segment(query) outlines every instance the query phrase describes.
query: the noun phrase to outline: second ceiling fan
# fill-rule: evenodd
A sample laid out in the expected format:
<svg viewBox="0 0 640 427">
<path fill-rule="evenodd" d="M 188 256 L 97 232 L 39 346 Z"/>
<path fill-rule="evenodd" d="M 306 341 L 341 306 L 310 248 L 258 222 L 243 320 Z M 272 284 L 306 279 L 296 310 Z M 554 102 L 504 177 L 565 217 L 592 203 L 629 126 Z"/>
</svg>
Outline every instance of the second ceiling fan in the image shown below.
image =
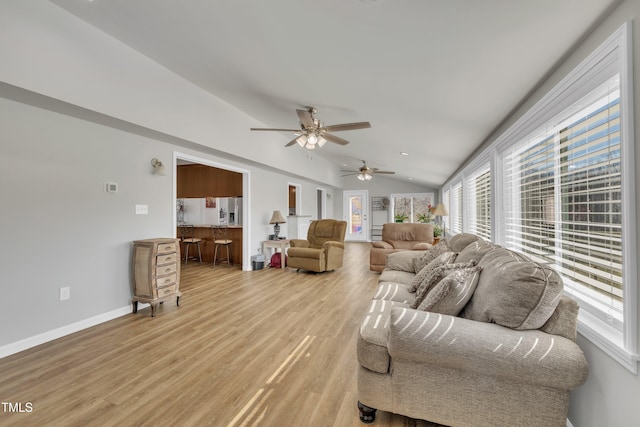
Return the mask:
<svg viewBox="0 0 640 427">
<path fill-rule="evenodd" d="M 300 109 L 296 110 L 300 123 L 300 129 L 261 128 L 251 128 L 252 131 L 269 131 L 294 132 L 296 137 L 289 142 L 286 147 L 291 146 L 297 143 L 301 146 L 310 149 L 315 149 L 316 146 L 321 147 L 328 141 L 342 145 L 346 145 L 350 142 L 331 133 L 332 132 L 354 130 L 358 129 L 371 128 L 370 122 L 360 122 L 330 125 L 325 126 L 324 123 L 315 117 L 317 110 L 313 107 L 308 107 L 304 110 Z"/>
<path fill-rule="evenodd" d="M 356 171 L 348 170 L 342 170 L 342 172 L 350 172 L 342 176 L 346 176 L 357 175 L 357 178 L 362 181 L 371 180 L 374 174 L 396 174 L 392 171 L 382 171 L 377 168 L 372 168 L 367 165 L 365 160 L 362 160 L 363 165 Z"/>
</svg>

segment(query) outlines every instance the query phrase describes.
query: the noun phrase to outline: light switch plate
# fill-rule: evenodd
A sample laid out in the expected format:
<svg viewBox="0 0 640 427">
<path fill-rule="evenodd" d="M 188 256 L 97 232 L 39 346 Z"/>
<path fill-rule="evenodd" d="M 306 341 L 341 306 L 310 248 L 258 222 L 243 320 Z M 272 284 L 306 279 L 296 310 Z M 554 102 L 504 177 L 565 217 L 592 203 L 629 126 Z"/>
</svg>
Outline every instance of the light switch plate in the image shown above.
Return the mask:
<svg viewBox="0 0 640 427">
<path fill-rule="evenodd" d="M 61 287 L 59 290 L 59 297 L 60 301 L 69 300 L 70 298 L 70 287 Z"/>
<path fill-rule="evenodd" d="M 148 214 L 148 205 L 144 204 L 136 204 L 135 209 L 136 214 L 139 215 L 144 215 Z"/>
</svg>

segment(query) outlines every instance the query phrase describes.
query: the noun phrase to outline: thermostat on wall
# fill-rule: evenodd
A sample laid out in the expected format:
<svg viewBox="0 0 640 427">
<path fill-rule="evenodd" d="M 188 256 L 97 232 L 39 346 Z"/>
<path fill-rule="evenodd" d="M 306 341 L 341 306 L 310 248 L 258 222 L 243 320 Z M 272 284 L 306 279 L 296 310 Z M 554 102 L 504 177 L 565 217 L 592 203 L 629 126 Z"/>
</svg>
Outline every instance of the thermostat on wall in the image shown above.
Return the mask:
<svg viewBox="0 0 640 427">
<path fill-rule="evenodd" d="M 105 182 L 105 192 L 111 193 L 115 193 L 118 192 L 118 185 L 117 183 L 109 182 Z"/>
</svg>

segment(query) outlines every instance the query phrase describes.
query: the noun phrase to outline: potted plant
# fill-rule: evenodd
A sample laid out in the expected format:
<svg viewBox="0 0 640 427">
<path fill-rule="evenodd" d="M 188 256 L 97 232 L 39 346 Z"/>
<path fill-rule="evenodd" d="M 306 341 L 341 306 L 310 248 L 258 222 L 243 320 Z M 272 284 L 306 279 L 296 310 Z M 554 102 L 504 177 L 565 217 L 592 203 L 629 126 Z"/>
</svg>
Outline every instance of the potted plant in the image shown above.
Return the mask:
<svg viewBox="0 0 640 427">
<path fill-rule="evenodd" d="M 397 223 L 402 223 L 408 220 L 408 216 L 406 214 L 402 213 L 399 213 L 394 216 L 396 224 Z"/>
<path fill-rule="evenodd" d="M 431 219 L 428 214 L 418 214 L 417 219 L 418 222 L 423 223 L 430 223 L 431 221 Z"/>
<path fill-rule="evenodd" d="M 434 236 L 434 237 L 439 238 L 442 236 L 442 232 L 443 230 L 441 225 L 439 224 L 434 224 L 433 228 Z"/>
<path fill-rule="evenodd" d="M 417 221 L 421 223 L 430 223 L 433 221 L 434 217 L 435 208 L 430 204 L 429 204 L 425 213 L 421 213 L 417 215 Z"/>
</svg>

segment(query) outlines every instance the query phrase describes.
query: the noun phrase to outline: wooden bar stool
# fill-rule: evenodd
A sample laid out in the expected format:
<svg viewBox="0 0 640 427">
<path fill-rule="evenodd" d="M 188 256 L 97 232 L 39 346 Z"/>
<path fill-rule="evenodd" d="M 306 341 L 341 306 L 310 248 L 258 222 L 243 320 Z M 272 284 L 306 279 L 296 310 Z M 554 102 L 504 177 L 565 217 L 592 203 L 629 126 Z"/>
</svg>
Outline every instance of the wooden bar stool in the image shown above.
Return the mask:
<svg viewBox="0 0 640 427">
<path fill-rule="evenodd" d="M 213 240 L 215 247 L 214 252 L 213 265 L 214 268 L 216 266 L 218 250 L 220 246 L 226 247 L 227 258 L 220 261 L 219 263 L 226 262 L 228 266 L 232 266 L 232 262 L 230 252 L 230 247 L 233 241 L 228 238 L 228 228 L 226 225 L 216 226 L 212 226 Z"/>
<path fill-rule="evenodd" d="M 192 259 L 197 259 L 202 265 L 202 261 L 201 250 L 200 245 L 203 240 L 199 238 L 194 238 L 194 225 L 179 225 L 180 234 L 180 238 L 185 247 L 185 255 L 184 260 L 186 265 L 189 258 L 189 246 L 196 245 L 197 249 L 198 256 L 193 255 Z"/>
</svg>

